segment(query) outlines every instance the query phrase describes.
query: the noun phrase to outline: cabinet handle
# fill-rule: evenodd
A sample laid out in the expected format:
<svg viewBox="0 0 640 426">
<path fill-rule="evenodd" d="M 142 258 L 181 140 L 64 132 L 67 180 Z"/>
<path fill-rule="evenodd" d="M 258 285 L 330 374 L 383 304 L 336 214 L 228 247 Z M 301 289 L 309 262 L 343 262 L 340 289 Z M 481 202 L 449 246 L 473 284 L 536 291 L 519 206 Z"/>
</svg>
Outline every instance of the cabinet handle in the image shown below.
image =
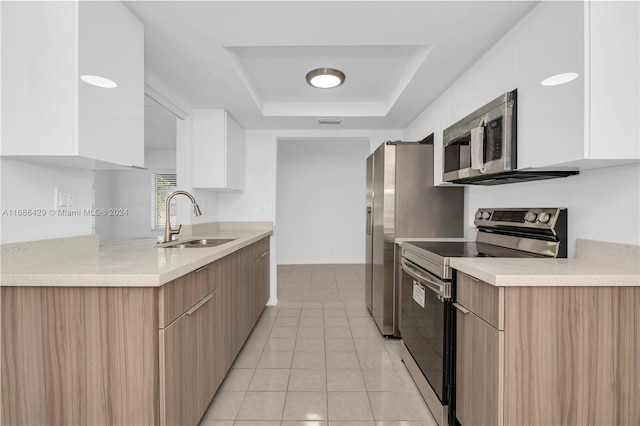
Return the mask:
<svg viewBox="0 0 640 426">
<path fill-rule="evenodd" d="M 468 314 L 470 311 L 465 308 L 461 305 L 455 302 L 452 305 L 457 309 L 461 311 L 464 314 Z"/>
<path fill-rule="evenodd" d="M 214 294 L 212 293 L 211 293 L 199 302 L 186 312 L 186 315 L 191 315 L 195 312 L 212 298 Z"/>
<path fill-rule="evenodd" d="M 208 268 L 209 266 L 209 264 L 206 265 L 197 269 L 193 271 L 195 273 L 200 272 Z"/>
<path fill-rule="evenodd" d="M 270 251 L 266 251 L 260 255 L 260 258 L 262 258 L 266 256 L 269 252 Z"/>
</svg>

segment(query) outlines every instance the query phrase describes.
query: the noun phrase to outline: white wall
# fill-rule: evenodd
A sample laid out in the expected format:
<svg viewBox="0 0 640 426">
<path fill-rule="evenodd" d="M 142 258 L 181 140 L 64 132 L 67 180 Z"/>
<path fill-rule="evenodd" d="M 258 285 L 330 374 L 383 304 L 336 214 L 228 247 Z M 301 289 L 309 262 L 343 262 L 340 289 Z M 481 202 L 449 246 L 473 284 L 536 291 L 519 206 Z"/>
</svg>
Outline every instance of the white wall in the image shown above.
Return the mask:
<svg viewBox="0 0 640 426">
<path fill-rule="evenodd" d="M 158 170 L 162 171 L 171 170 L 176 171 L 176 149 L 170 150 L 145 150 L 145 167 L 151 170 Z"/>
<path fill-rule="evenodd" d="M 219 194 L 219 200 L 218 217 L 220 221 L 274 221 L 274 234 L 271 240 L 271 288 L 269 304 L 277 303 L 277 255 L 279 248 L 279 226 L 276 215 L 277 150 L 278 140 L 315 138 L 320 139 L 370 139 L 370 152 L 386 139 L 401 139 L 403 133 L 399 130 L 329 130 L 325 131 L 311 130 L 247 130 L 245 134 L 246 164 L 247 172 L 245 190 L 242 194 Z"/>
<path fill-rule="evenodd" d="M 151 216 L 153 207 L 151 194 L 153 173 L 157 171 L 168 172 L 175 171 L 176 167 L 176 150 L 145 150 L 145 167 L 150 170 L 96 170 L 96 191 L 95 207 L 108 209 L 112 208 L 127 209 L 127 214 L 123 216 L 96 216 L 96 232 L 100 237 L 100 241 L 131 237 L 155 236 L 162 235 L 161 231 L 153 230 Z"/>
<path fill-rule="evenodd" d="M 152 211 L 152 172 L 145 170 L 111 170 L 107 171 L 96 171 L 96 209 L 126 209 L 126 214 L 122 216 L 96 216 L 96 232 L 100 237 L 100 241 L 129 237 L 139 237 L 160 235 L 161 231 L 152 231 L 151 215 Z"/>
<path fill-rule="evenodd" d="M 219 193 L 219 202 L 218 213 L 220 221 L 270 221 L 275 222 L 276 192 L 277 142 L 276 135 L 272 132 L 245 130 L 245 191 L 241 193 Z"/>
<path fill-rule="evenodd" d="M 279 249 L 277 256 L 277 264 L 309 264 L 364 263 L 365 202 L 366 180 L 366 160 L 370 150 L 370 140 L 358 140 L 286 140 L 278 142 L 277 208 Z"/>
<path fill-rule="evenodd" d="M 55 188 L 76 193 L 76 205 L 79 210 L 91 208 L 92 190 L 91 171 L 64 167 L 44 166 L 7 158 L 1 158 L 1 209 L 3 213 L 1 219 L 1 231 L 0 242 L 6 243 L 74 236 L 87 235 L 92 233 L 92 219 L 90 215 L 72 216 L 60 216 L 56 213 L 52 214 L 50 210 L 55 208 Z M 42 209 L 46 212 L 44 216 L 16 216 L 12 209 Z"/>
<path fill-rule="evenodd" d="M 402 132 L 398 130 L 327 130 L 323 131 L 315 130 L 245 130 L 246 168 L 247 172 L 245 189 L 244 193 L 220 193 L 219 198 L 218 217 L 220 221 L 276 221 L 277 146 L 279 140 L 295 140 L 310 139 L 323 140 L 336 139 L 340 140 L 357 139 L 361 140 L 365 139 L 370 141 L 369 152 L 371 152 L 385 140 L 396 140 L 402 138 Z"/>
<path fill-rule="evenodd" d="M 466 218 L 469 226 L 473 226 L 472 213 L 480 207 L 566 207 L 568 211 L 568 257 L 575 257 L 575 240 L 579 238 L 633 244 L 640 244 L 640 165 L 631 165 L 581 171 L 578 176 L 552 180 L 512 184 L 490 187 L 475 186 L 466 188 Z"/>
<path fill-rule="evenodd" d="M 105 170 L 95 171 L 95 206 L 101 208 L 114 205 L 113 199 L 115 190 L 116 190 L 113 175 L 113 171 Z M 109 240 L 115 238 L 112 226 L 111 219 L 109 216 L 96 218 L 95 225 L 95 233 L 99 235 L 101 241 Z"/>
</svg>

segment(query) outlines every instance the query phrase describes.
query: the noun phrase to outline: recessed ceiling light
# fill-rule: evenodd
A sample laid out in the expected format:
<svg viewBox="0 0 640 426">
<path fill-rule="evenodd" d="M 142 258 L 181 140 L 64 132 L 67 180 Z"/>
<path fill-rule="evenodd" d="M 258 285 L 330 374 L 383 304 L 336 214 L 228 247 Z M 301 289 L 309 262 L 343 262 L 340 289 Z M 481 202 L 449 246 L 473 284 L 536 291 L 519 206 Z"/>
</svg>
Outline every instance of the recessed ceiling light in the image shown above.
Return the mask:
<svg viewBox="0 0 640 426">
<path fill-rule="evenodd" d="M 117 84 L 114 81 L 107 78 L 95 75 L 83 75 L 79 78 L 86 83 L 91 85 L 103 88 L 116 88 Z"/>
<path fill-rule="evenodd" d="M 564 84 L 569 82 L 577 78 L 580 74 L 573 72 L 569 72 L 567 73 L 562 73 L 551 76 L 545 79 L 541 83 L 541 85 L 546 86 L 554 86 Z"/>
<path fill-rule="evenodd" d="M 345 78 L 345 74 L 338 70 L 331 68 L 319 68 L 311 71 L 306 75 L 306 79 L 309 85 L 318 88 L 333 88 L 339 86 L 344 82 Z"/>
</svg>

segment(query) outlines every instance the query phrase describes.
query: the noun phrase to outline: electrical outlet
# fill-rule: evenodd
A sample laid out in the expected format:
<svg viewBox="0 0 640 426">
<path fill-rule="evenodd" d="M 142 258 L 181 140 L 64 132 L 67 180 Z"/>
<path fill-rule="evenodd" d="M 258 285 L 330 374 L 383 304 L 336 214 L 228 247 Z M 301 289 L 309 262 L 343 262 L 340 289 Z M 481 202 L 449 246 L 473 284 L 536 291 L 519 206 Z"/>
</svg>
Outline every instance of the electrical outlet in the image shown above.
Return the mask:
<svg viewBox="0 0 640 426">
<path fill-rule="evenodd" d="M 73 191 L 69 191 L 71 192 L 67 192 L 67 208 L 73 210 L 77 208 L 77 200 L 76 202 L 77 197 L 77 193 Z"/>
</svg>

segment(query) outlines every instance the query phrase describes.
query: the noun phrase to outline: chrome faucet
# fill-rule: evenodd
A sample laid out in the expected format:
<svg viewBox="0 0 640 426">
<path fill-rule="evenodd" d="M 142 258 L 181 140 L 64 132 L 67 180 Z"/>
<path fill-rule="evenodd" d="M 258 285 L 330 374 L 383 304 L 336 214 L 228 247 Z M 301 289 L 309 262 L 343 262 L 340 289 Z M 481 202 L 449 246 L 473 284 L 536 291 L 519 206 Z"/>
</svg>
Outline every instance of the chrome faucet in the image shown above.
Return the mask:
<svg viewBox="0 0 640 426">
<path fill-rule="evenodd" d="M 164 233 L 164 239 L 163 243 L 169 242 L 173 240 L 172 236 L 178 234 L 181 230 L 182 225 L 180 224 L 177 229 L 173 229 L 169 220 L 170 216 L 170 202 L 173 197 L 177 195 L 185 195 L 190 199 L 192 203 L 195 216 L 201 216 L 202 213 L 194 197 L 188 192 L 179 190 L 180 191 L 175 191 L 169 194 L 165 201 L 166 205 L 166 217 Z"/>
</svg>

